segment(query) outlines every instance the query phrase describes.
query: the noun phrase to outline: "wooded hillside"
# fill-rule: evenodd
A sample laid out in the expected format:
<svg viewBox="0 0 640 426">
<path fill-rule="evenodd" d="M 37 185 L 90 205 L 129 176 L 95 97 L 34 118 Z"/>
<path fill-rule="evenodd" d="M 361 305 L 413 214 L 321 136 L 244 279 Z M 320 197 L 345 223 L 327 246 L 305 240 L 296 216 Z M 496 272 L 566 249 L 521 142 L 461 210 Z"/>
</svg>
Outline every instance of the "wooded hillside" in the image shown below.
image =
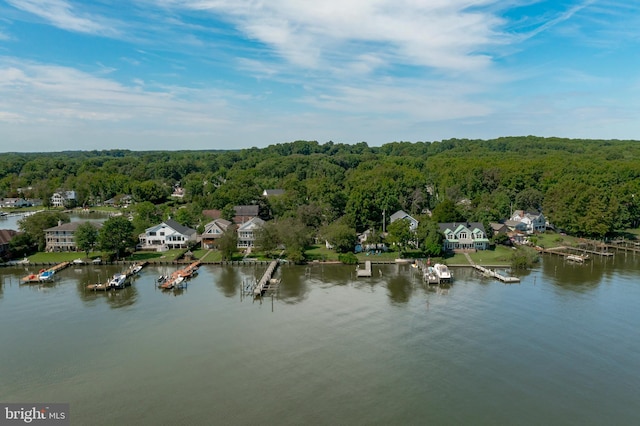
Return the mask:
<svg viewBox="0 0 640 426">
<path fill-rule="evenodd" d="M 164 214 L 184 203 L 181 221 L 193 226 L 200 221 L 199 212 L 205 209 L 227 209 L 231 206 L 258 203 L 268 215 L 275 218 L 304 217 L 314 226 L 328 225 L 340 218 L 359 232 L 369 227 L 381 229 L 383 215 L 402 209 L 411 214 L 420 215 L 433 210 L 446 200 L 452 201 L 457 214 L 469 221 L 489 222 L 506 218 L 513 209 L 540 209 L 553 224 L 571 234 L 600 237 L 619 229 L 638 227 L 640 217 L 640 143 L 636 141 L 575 140 L 527 136 L 482 140 L 448 140 L 436 142 L 396 142 L 370 148 L 365 142 L 353 145 L 300 141 L 234 151 L 172 151 L 138 152 L 123 150 L 43 153 L 0 153 L 0 196 L 48 199 L 57 189 L 76 190 L 79 205 L 91 205 L 122 194 L 131 194 L 136 202 L 161 206 L 169 200 L 174 185 L 179 183 L 185 190 L 185 198 L 164 206 Z M 261 196 L 263 189 L 285 189 L 285 195 L 268 199 Z"/>
</svg>

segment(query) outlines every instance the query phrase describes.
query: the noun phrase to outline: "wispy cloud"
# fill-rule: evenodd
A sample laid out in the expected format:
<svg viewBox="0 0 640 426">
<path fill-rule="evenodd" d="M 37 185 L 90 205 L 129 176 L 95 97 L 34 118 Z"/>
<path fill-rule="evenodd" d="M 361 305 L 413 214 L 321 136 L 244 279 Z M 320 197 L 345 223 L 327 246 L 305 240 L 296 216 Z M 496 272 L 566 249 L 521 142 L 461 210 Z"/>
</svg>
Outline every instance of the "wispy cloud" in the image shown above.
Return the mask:
<svg viewBox="0 0 640 426">
<path fill-rule="evenodd" d="M 594 0 L 585 0 L 555 15 L 538 26 L 534 29 L 526 33 L 521 34 L 519 41 L 524 41 L 540 34 L 570 19 L 579 12 L 597 2 Z"/>
<path fill-rule="evenodd" d="M 106 35 L 115 35 L 117 32 L 112 25 L 108 23 L 106 19 L 78 11 L 70 2 L 63 0 L 6 0 L 6 2 L 16 8 L 37 16 L 47 21 L 57 27 L 65 30 L 83 33 Z"/>
<path fill-rule="evenodd" d="M 500 30 L 502 20 L 493 14 L 482 11 L 481 5 L 493 3 L 487 0 L 442 0 L 434 1 L 398 0 L 359 0 L 355 1 L 327 0 L 320 2 L 302 2 L 295 0 L 274 0 L 267 2 L 257 2 L 249 0 L 157 0 L 157 4 L 180 10 L 195 10 L 209 13 L 231 22 L 248 37 L 266 45 L 291 64 L 306 68 L 322 67 L 324 63 L 334 60 L 350 62 L 353 56 L 374 54 L 407 64 L 424 66 L 439 69 L 462 71 L 478 69 L 488 65 L 491 59 L 487 53 L 491 47 L 503 42 Z"/>
</svg>

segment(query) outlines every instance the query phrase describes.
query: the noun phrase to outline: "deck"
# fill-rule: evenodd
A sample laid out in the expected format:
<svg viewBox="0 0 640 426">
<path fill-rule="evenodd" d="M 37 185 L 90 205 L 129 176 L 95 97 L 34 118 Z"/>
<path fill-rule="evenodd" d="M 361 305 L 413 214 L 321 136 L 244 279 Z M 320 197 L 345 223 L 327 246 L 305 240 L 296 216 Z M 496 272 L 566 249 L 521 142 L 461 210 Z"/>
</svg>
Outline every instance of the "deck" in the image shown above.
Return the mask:
<svg viewBox="0 0 640 426">
<path fill-rule="evenodd" d="M 357 273 L 357 277 L 370 277 L 372 276 L 372 272 L 371 261 L 366 260 L 365 263 L 364 269 L 360 269 L 358 266 Z"/>
</svg>

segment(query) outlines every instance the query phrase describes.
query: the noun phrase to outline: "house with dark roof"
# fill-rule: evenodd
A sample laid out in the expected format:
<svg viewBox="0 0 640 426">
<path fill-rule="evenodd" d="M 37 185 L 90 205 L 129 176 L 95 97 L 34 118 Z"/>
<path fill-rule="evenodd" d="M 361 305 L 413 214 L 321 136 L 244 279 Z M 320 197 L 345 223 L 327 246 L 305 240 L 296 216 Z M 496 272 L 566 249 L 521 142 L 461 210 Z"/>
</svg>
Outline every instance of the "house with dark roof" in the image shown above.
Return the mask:
<svg viewBox="0 0 640 426">
<path fill-rule="evenodd" d="M 144 233 L 139 235 L 139 248 L 143 250 L 149 250 L 164 251 L 169 249 L 186 248 L 197 241 L 197 235 L 196 230 L 182 225 L 171 218 L 159 224 L 146 229 Z"/>
<path fill-rule="evenodd" d="M 250 220 L 259 216 L 259 205 L 239 205 L 234 207 L 235 214 L 233 222 L 238 225 L 248 222 Z"/>
<path fill-rule="evenodd" d="M 438 223 L 440 230 L 444 236 L 443 245 L 444 250 L 485 250 L 489 248 L 490 242 L 488 238 L 483 224 L 479 222 L 465 222 L 461 223 Z"/>
<path fill-rule="evenodd" d="M 49 228 L 44 230 L 46 244 L 45 251 L 49 252 L 78 251 L 75 241 L 75 233 L 79 226 L 87 222 L 87 221 L 81 221 L 77 222 L 73 222 L 65 223 L 59 222 L 57 226 Z M 102 225 L 101 223 L 93 222 L 89 222 L 98 230 Z"/>
<path fill-rule="evenodd" d="M 409 221 L 410 226 L 410 230 L 414 232 L 416 231 L 419 223 L 418 220 L 417 220 L 407 213 L 402 210 L 399 210 L 391 215 L 390 218 L 390 223 L 392 223 L 398 220 L 405 220 Z"/>
<path fill-rule="evenodd" d="M 19 233 L 14 230 L 4 229 L 0 229 L 0 258 L 5 258 L 9 254 L 10 250 L 10 243 L 13 238 Z"/>
</svg>

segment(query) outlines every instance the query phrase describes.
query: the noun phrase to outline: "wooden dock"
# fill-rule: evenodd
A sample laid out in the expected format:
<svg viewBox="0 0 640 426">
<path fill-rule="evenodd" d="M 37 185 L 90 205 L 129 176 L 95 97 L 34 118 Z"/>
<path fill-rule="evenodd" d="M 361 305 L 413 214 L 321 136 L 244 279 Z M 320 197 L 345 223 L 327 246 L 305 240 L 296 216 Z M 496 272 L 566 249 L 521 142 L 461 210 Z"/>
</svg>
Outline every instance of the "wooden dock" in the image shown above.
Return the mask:
<svg viewBox="0 0 640 426">
<path fill-rule="evenodd" d="M 371 261 L 366 260 L 368 261 L 365 261 L 365 265 L 364 269 L 360 269 L 358 265 L 357 273 L 357 277 L 370 277 L 372 276 L 372 272 Z"/>
<path fill-rule="evenodd" d="M 23 283 L 35 283 L 48 282 L 53 281 L 54 276 L 57 272 L 62 270 L 70 266 L 71 262 L 62 262 L 48 269 L 39 271 L 37 274 L 30 274 L 22 278 L 21 281 Z"/>
<path fill-rule="evenodd" d="M 517 283 L 521 280 L 517 277 L 503 275 L 498 273 L 493 270 L 484 267 L 476 264 L 473 264 L 474 269 L 480 271 L 483 275 L 497 279 L 505 283 Z"/>
<path fill-rule="evenodd" d="M 278 261 L 274 259 L 269 265 L 262 277 L 253 290 L 254 297 L 262 296 L 265 292 L 270 291 L 275 291 L 279 285 L 280 280 L 273 280 L 272 277 L 278 265 Z"/>
<path fill-rule="evenodd" d="M 563 257 L 576 256 L 576 252 L 582 254 L 585 259 L 587 258 L 583 255 L 591 254 L 606 257 L 614 256 L 614 252 L 604 251 L 597 251 L 579 248 L 571 247 L 558 247 L 547 249 L 537 248 L 536 250 L 542 253 L 558 255 Z"/>
</svg>

